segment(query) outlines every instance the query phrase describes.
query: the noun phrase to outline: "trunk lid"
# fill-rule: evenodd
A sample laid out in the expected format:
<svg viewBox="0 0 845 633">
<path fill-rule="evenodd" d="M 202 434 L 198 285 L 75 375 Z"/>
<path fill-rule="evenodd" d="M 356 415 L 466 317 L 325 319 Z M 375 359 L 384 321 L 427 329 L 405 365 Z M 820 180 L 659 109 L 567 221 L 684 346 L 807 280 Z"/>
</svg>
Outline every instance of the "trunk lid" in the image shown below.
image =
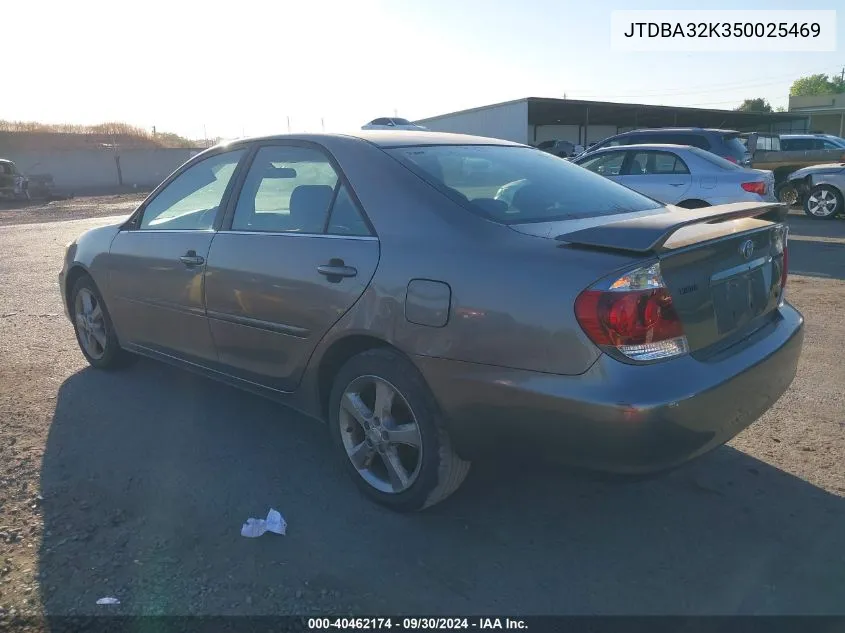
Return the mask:
<svg viewBox="0 0 845 633">
<path fill-rule="evenodd" d="M 744 337 L 767 322 L 773 315 L 781 300 L 782 292 L 783 252 L 779 244 L 783 225 L 750 218 L 729 221 L 731 232 L 706 241 L 664 250 L 658 256 L 664 281 L 670 292 L 673 304 L 682 323 L 692 353 L 715 351 Z"/>
<path fill-rule="evenodd" d="M 783 223 L 786 208 L 779 204 L 742 203 L 714 207 L 697 213 L 678 210 L 622 221 L 610 222 L 558 236 L 558 240 L 572 246 L 639 253 L 658 259 L 664 282 L 671 295 L 673 305 L 683 325 L 691 353 L 703 357 L 719 351 L 740 340 L 772 319 L 782 298 L 782 282 L 785 260 L 786 229 Z"/>
</svg>

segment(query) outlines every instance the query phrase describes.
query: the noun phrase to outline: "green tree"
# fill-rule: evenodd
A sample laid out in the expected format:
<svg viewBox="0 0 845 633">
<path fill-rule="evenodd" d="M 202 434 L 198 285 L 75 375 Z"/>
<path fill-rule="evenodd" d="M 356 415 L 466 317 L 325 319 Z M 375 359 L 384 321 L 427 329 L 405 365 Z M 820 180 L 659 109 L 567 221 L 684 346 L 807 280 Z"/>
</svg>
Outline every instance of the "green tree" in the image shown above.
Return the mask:
<svg viewBox="0 0 845 633">
<path fill-rule="evenodd" d="M 736 111 L 749 112 L 759 112 L 768 113 L 772 112 L 772 108 L 768 101 L 764 98 L 754 98 L 750 99 L 745 99 L 739 107 L 735 108 Z"/>
<path fill-rule="evenodd" d="M 834 93 L 845 93 L 845 79 L 841 76 L 835 76 L 835 75 L 831 77 L 830 82 Z"/>
<path fill-rule="evenodd" d="M 792 85 L 790 89 L 790 96 L 810 96 L 836 93 L 840 81 L 837 77 L 835 83 L 830 80 L 826 74 L 816 74 L 799 78 Z"/>
</svg>

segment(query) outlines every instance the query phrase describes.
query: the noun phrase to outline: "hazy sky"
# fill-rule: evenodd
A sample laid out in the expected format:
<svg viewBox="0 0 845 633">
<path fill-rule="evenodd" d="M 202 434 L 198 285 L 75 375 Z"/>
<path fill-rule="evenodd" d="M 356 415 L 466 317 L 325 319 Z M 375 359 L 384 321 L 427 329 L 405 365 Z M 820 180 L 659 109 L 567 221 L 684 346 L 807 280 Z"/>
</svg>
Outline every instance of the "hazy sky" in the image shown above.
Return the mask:
<svg viewBox="0 0 845 633">
<path fill-rule="evenodd" d="M 357 127 L 376 116 L 398 115 L 413 119 L 525 96 L 539 96 L 730 108 L 746 97 L 767 97 L 774 106 L 786 105 L 789 86 L 795 77 L 818 72 L 839 73 L 845 63 L 845 4 L 840 0 L 712 0 L 708 3 L 652 0 L 391 0 L 239 0 L 224 2 L 213 0 L 28 0 L 2 3 L 2 42 L 6 60 L 0 96 L 0 119 L 87 123 L 115 120 L 191 136 L 233 136 L 287 131 L 287 116 L 293 130 L 336 131 Z M 838 53 L 739 54 L 621 53 L 609 49 L 610 12 L 614 9 L 838 9 Z"/>
</svg>

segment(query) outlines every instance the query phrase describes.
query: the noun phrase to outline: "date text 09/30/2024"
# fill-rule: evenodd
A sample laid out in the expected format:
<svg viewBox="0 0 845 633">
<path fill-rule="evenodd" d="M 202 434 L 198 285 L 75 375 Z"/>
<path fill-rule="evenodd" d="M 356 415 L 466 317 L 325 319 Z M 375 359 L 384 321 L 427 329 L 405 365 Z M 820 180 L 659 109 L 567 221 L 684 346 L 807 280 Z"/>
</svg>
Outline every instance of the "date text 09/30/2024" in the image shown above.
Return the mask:
<svg viewBox="0 0 845 633">
<path fill-rule="evenodd" d="M 308 618 L 307 625 L 309 630 L 353 629 L 364 630 L 467 630 L 527 630 L 528 627 L 524 620 L 516 618 L 482 617 L 475 618 L 411 617 L 398 618 L 384 617 L 355 617 L 351 618 Z"/>
</svg>

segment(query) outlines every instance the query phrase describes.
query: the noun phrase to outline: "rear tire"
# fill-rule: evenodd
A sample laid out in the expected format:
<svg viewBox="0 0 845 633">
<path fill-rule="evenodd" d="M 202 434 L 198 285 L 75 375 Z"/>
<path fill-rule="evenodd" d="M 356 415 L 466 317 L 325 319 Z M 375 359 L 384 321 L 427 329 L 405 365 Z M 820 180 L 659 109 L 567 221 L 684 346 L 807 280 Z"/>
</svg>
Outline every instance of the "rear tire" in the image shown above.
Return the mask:
<svg viewBox="0 0 845 633">
<path fill-rule="evenodd" d="M 782 183 L 776 187 L 775 192 L 776 199 L 780 202 L 788 205 L 791 207 L 799 203 L 799 197 L 798 192 L 794 186 L 789 183 Z"/>
<path fill-rule="evenodd" d="M 90 276 L 84 275 L 76 281 L 71 292 L 69 309 L 79 347 L 89 364 L 97 369 L 110 370 L 122 368 L 137 360 L 137 356 L 126 351 L 120 347 L 107 307 L 96 285 Z"/>
<path fill-rule="evenodd" d="M 372 500 L 393 510 L 403 512 L 420 510 L 440 502 L 456 491 L 468 474 L 471 464 L 458 456 L 454 450 L 442 415 L 432 394 L 418 370 L 406 357 L 391 349 L 380 348 L 363 352 L 348 360 L 336 375 L 329 400 L 329 421 L 333 442 L 345 467 L 361 491 Z"/>
<path fill-rule="evenodd" d="M 814 219 L 821 219 L 828 220 L 832 219 L 842 212 L 843 208 L 843 195 L 838 189 L 829 185 L 819 185 L 815 187 L 806 195 L 803 206 L 805 214 Z"/>
</svg>

